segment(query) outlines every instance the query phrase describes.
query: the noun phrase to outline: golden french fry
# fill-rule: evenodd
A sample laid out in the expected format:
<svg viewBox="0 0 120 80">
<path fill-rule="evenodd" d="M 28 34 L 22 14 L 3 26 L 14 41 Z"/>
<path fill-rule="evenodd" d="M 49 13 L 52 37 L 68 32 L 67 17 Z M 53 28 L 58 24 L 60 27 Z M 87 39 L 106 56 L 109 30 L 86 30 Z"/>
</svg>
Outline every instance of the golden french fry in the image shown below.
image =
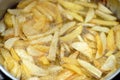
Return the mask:
<svg viewBox="0 0 120 80">
<path fill-rule="evenodd" d="M 114 31 L 112 29 L 108 32 L 107 41 L 107 49 L 113 51 L 115 50 L 116 46 L 115 47 L 115 42 Z"/>
<path fill-rule="evenodd" d="M 117 20 L 117 18 L 109 14 L 107 14 L 101 11 L 97 10 L 95 11 L 96 15 L 97 15 L 105 20 L 114 20 L 112 21 Z"/>
<path fill-rule="evenodd" d="M 49 65 L 50 64 L 46 56 L 42 56 L 42 58 L 41 56 L 39 60 L 45 65 Z"/>
<path fill-rule="evenodd" d="M 97 47 L 96 59 L 97 59 L 103 56 L 103 46 L 102 41 L 99 35 L 97 33 L 96 37 Z"/>
<path fill-rule="evenodd" d="M 6 13 L 4 18 L 5 24 L 9 27 L 13 27 L 12 19 L 12 15 L 10 13 Z"/>
<path fill-rule="evenodd" d="M 99 19 L 92 19 L 90 22 L 95 24 L 107 26 L 114 26 L 119 24 L 119 22 L 115 21 L 107 21 Z"/>
</svg>

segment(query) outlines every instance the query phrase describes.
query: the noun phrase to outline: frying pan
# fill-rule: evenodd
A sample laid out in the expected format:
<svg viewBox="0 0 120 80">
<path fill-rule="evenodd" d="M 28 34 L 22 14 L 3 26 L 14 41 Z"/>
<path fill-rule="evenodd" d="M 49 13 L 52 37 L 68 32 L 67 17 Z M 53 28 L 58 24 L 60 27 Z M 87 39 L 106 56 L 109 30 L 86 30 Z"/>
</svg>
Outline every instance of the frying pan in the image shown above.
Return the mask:
<svg viewBox="0 0 120 80">
<path fill-rule="evenodd" d="M 93 0 L 93 1 L 97 2 L 100 1 L 104 3 L 102 4 L 104 4 L 109 8 L 110 8 L 113 13 L 118 17 L 119 20 L 120 18 L 120 0 Z M 0 19 L 3 19 L 1 18 L 5 15 L 4 14 L 8 8 L 11 8 L 15 6 L 20 0 L 0 0 Z M 10 78 L 12 80 L 19 80 L 17 79 L 8 72 L 6 71 L 2 65 L 0 65 L 0 80 L 3 80 L 4 78 L 4 76 L 6 76 Z M 103 79 L 108 80 L 114 79 L 113 78 L 117 75 L 118 75 L 119 72 L 120 74 L 120 69 L 117 70 L 116 69 L 113 73 L 109 74 L 106 78 Z"/>
</svg>

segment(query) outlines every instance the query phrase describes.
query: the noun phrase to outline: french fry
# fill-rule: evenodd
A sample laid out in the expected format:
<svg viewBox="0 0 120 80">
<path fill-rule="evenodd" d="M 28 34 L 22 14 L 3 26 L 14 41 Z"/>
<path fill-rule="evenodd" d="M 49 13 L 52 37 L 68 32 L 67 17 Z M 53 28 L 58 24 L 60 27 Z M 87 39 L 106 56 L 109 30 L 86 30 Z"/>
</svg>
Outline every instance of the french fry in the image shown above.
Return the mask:
<svg viewBox="0 0 120 80">
<path fill-rule="evenodd" d="M 96 38 L 97 44 L 97 48 L 96 59 L 97 59 L 103 56 L 103 46 L 102 41 L 99 35 L 97 33 Z"/>
<path fill-rule="evenodd" d="M 27 1 L 22 1 L 16 6 L 19 8 L 23 8 L 32 2 L 32 0 L 25 0 Z"/>
<path fill-rule="evenodd" d="M 67 11 L 67 13 L 71 15 L 72 16 L 74 16 L 72 17 L 81 22 L 83 22 L 83 17 L 80 15 L 76 13 L 71 11 Z"/>
<path fill-rule="evenodd" d="M 75 30 L 68 34 L 62 37 L 60 37 L 61 40 L 66 42 L 67 41 L 71 41 L 75 38 L 80 34 L 81 34 L 82 30 L 82 26 L 78 26 Z"/>
<path fill-rule="evenodd" d="M 112 13 L 108 8 L 103 5 L 104 4 L 99 3 L 98 6 L 98 10 L 99 10 L 108 14 L 112 14 Z"/>
<path fill-rule="evenodd" d="M 9 50 L 13 47 L 15 42 L 20 39 L 17 37 L 13 37 L 15 38 L 10 38 L 4 43 L 4 47 L 8 49 Z"/>
<path fill-rule="evenodd" d="M 70 2 L 62 0 L 58 0 L 59 3 L 66 8 L 72 10 L 78 10 L 76 11 L 84 9 L 84 7 L 80 5 Z"/>
<path fill-rule="evenodd" d="M 86 23 L 92 20 L 95 14 L 94 9 L 90 8 L 89 9 L 86 16 L 85 20 L 85 24 Z"/>
<path fill-rule="evenodd" d="M 97 8 L 97 5 L 93 3 L 86 2 L 82 1 L 77 1 L 74 3 L 79 4 L 85 7 L 96 8 Z"/>
<path fill-rule="evenodd" d="M 108 33 L 110 29 L 106 27 L 100 26 L 95 26 L 91 28 L 91 29 L 96 31 Z"/>
<path fill-rule="evenodd" d="M 99 19 L 92 19 L 90 22 L 95 24 L 107 26 L 114 26 L 120 24 L 116 21 L 107 21 Z"/>
<path fill-rule="evenodd" d="M 64 24 L 62 28 L 60 30 L 60 35 L 62 35 L 69 29 L 74 26 L 75 26 L 76 22 L 71 22 Z"/>
<path fill-rule="evenodd" d="M 11 47 L 10 52 L 12 56 L 15 61 L 20 61 L 20 58 L 19 57 L 13 48 L 12 49 Z"/>
<path fill-rule="evenodd" d="M 57 76 L 56 80 L 64 80 L 68 78 L 69 77 L 75 73 L 69 70 L 63 70 L 65 71 L 61 71 L 63 72 Z"/>
<path fill-rule="evenodd" d="M 45 52 L 45 53 L 49 52 L 49 46 L 44 45 L 40 45 L 36 44 L 37 45 L 33 45 L 33 47 L 41 51 L 41 52 Z"/>
<path fill-rule="evenodd" d="M 77 51 L 73 53 L 68 57 L 71 58 L 76 59 L 78 57 L 79 53 L 78 51 Z"/>
<path fill-rule="evenodd" d="M 42 56 L 42 58 L 41 56 L 39 60 L 45 65 L 49 65 L 50 64 L 46 56 Z"/>
<path fill-rule="evenodd" d="M 98 69 L 89 63 L 83 60 L 78 59 L 79 64 L 84 68 L 94 75 L 95 77 L 100 78 L 102 74 L 102 72 Z"/>
<path fill-rule="evenodd" d="M 5 24 L 9 27 L 13 27 L 12 19 L 12 15 L 10 13 L 6 13 L 4 18 Z"/>
<path fill-rule="evenodd" d="M 104 13 L 101 11 L 97 10 L 95 11 L 96 15 L 97 15 L 103 19 L 106 20 L 114 20 L 112 21 L 117 20 L 117 18 L 109 14 Z"/>
<path fill-rule="evenodd" d="M 116 66 L 116 59 L 114 55 L 110 55 L 112 56 L 109 56 L 107 60 L 105 62 L 101 68 L 103 71 L 108 71 L 114 69 Z"/>
<path fill-rule="evenodd" d="M 46 57 L 51 61 L 55 61 L 56 59 L 56 55 L 57 51 L 58 47 L 57 49 L 58 44 L 59 34 L 58 30 L 59 31 L 58 29 L 54 34 L 50 47 L 48 56 Z"/>
<path fill-rule="evenodd" d="M 82 52 L 80 53 L 86 56 L 91 60 L 92 60 L 92 52 L 91 48 L 89 48 L 88 44 L 85 42 L 75 42 L 74 44 L 73 42 L 71 46 L 78 51 Z"/>
<path fill-rule="evenodd" d="M 113 51 L 115 50 L 116 46 L 115 47 L 115 42 L 114 31 L 112 29 L 108 32 L 107 41 L 107 49 Z"/>
<path fill-rule="evenodd" d="M 62 60 L 64 63 L 68 64 L 72 64 L 78 66 L 79 66 L 79 64 L 77 60 L 73 58 L 68 57 L 70 58 L 67 57 L 63 57 Z"/>
<path fill-rule="evenodd" d="M 63 64 L 62 66 L 76 73 L 80 75 L 83 75 L 83 73 L 82 73 L 80 68 L 75 65 L 71 64 Z"/>
</svg>

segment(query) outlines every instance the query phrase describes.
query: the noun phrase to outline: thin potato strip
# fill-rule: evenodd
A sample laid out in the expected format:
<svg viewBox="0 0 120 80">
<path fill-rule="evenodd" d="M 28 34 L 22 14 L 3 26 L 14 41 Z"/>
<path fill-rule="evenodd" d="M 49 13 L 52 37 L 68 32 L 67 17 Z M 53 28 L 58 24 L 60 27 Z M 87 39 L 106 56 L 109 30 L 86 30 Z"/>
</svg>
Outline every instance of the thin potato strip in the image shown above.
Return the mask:
<svg viewBox="0 0 120 80">
<path fill-rule="evenodd" d="M 78 59 L 79 64 L 91 73 L 95 76 L 95 77 L 100 78 L 102 74 L 102 72 L 94 66 L 87 62 L 83 60 Z"/>
<path fill-rule="evenodd" d="M 66 42 L 67 41 L 71 41 L 75 38 L 80 34 L 81 34 L 82 30 L 82 26 L 78 26 L 75 30 L 68 34 L 62 37 L 60 37 L 61 40 Z"/>
<path fill-rule="evenodd" d="M 119 22 L 115 21 L 107 21 L 99 19 L 92 19 L 90 22 L 95 24 L 107 26 L 114 26 L 119 24 Z"/>
</svg>

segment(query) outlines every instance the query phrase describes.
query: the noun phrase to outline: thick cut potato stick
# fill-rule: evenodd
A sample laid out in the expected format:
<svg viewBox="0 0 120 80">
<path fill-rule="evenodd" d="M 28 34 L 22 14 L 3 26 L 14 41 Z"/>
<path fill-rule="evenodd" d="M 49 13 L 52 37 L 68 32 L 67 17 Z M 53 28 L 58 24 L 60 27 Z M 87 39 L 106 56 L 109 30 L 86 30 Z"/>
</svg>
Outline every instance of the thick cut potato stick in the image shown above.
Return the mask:
<svg viewBox="0 0 120 80">
<path fill-rule="evenodd" d="M 63 72 L 57 76 L 56 80 L 66 80 L 66 79 L 74 74 L 75 73 L 69 70 L 63 70 L 65 71 L 61 71 Z"/>
<path fill-rule="evenodd" d="M 108 33 L 110 29 L 106 27 L 99 26 L 95 26 L 90 29 L 101 32 L 105 32 Z"/>
<path fill-rule="evenodd" d="M 95 77 L 100 78 L 102 76 L 102 72 L 94 66 L 87 62 L 83 60 L 78 59 L 79 64 L 84 68 L 94 75 Z"/>
<path fill-rule="evenodd" d="M 116 46 L 115 47 L 115 42 L 114 31 L 112 29 L 108 32 L 107 41 L 107 49 L 113 51 L 115 50 Z"/>
<path fill-rule="evenodd" d="M 95 24 L 107 26 L 114 26 L 119 24 L 119 22 L 115 21 L 107 21 L 99 19 L 92 19 L 90 22 Z"/>
<path fill-rule="evenodd" d="M 94 9 L 90 8 L 89 9 L 87 15 L 85 19 L 85 23 L 86 23 L 92 20 L 95 14 Z"/>
<path fill-rule="evenodd" d="M 95 14 L 96 12 L 96 16 L 97 15 L 103 19 L 106 20 L 117 20 L 117 18 L 109 14 L 103 13 L 102 11 L 96 10 Z"/>
<path fill-rule="evenodd" d="M 98 6 L 98 10 L 99 10 L 108 14 L 112 14 L 112 13 L 108 8 L 103 5 L 104 4 L 99 3 Z"/>
<path fill-rule="evenodd" d="M 79 4 L 85 7 L 96 8 L 97 8 L 97 5 L 95 3 L 91 3 L 82 1 L 75 1 L 76 4 Z"/>
<path fill-rule="evenodd" d="M 80 68 L 73 64 L 63 64 L 62 66 L 76 73 L 80 75 L 83 75 L 83 73 L 82 73 Z"/>
<path fill-rule="evenodd" d="M 104 71 L 108 71 L 114 69 L 116 66 L 116 59 L 114 55 L 109 56 L 108 58 L 102 66 L 101 69 Z"/>
<path fill-rule="evenodd" d="M 75 30 L 68 34 L 62 37 L 60 37 L 61 40 L 66 42 L 67 41 L 71 41 L 75 38 L 80 34 L 81 34 L 82 30 L 82 26 L 80 26 L 75 29 Z"/>
<path fill-rule="evenodd" d="M 58 44 L 59 34 L 59 30 L 57 30 L 54 34 L 50 47 L 48 56 L 46 57 L 51 61 L 55 61 L 56 59 L 56 55 L 58 48 L 57 49 Z"/>
<path fill-rule="evenodd" d="M 78 10 L 76 11 L 84 9 L 84 7 L 80 5 L 70 2 L 62 0 L 58 0 L 59 3 L 66 8 L 72 10 Z"/>
<path fill-rule="evenodd" d="M 87 56 L 91 61 L 92 59 L 92 52 L 91 48 L 89 48 L 88 44 L 85 42 L 75 42 L 74 44 L 73 42 L 71 46 L 78 51 L 80 51 L 83 55 Z"/>
<path fill-rule="evenodd" d="M 83 22 L 83 17 L 77 13 L 71 11 L 67 11 L 67 13 L 71 15 L 72 16 L 74 16 L 72 17 L 79 21 L 82 22 Z"/>
<path fill-rule="evenodd" d="M 76 22 L 71 22 L 64 24 L 62 28 L 60 30 L 60 35 L 62 35 L 69 29 L 74 26 L 75 26 Z"/>
<path fill-rule="evenodd" d="M 97 44 L 97 48 L 96 59 L 97 59 L 103 56 L 103 46 L 102 41 L 99 35 L 97 33 L 96 38 Z"/>
</svg>

